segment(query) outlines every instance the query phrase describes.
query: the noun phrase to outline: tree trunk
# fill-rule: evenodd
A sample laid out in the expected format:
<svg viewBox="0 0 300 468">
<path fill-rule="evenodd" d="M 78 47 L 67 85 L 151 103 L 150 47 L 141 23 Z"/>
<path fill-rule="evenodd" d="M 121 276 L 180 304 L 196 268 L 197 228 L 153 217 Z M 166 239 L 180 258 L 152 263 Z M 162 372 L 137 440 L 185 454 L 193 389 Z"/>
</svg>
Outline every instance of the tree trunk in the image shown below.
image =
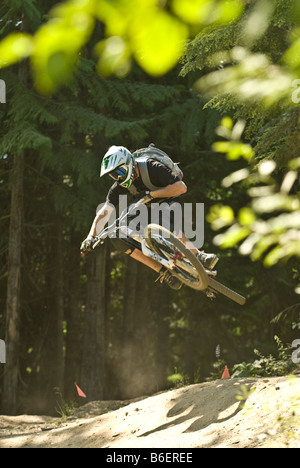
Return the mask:
<svg viewBox="0 0 300 468">
<path fill-rule="evenodd" d="M 81 236 L 72 235 L 70 242 L 71 247 L 68 252 L 68 291 L 66 313 L 67 330 L 66 339 L 65 373 L 64 377 L 65 387 L 64 395 L 65 399 L 73 399 L 75 390 L 74 382 L 79 380 L 80 374 L 81 353 L 82 353 L 80 307 L 80 255 L 78 246 L 80 245 Z"/>
<path fill-rule="evenodd" d="M 120 384 L 119 385 L 121 392 L 120 398 L 130 398 L 132 394 L 132 378 L 134 358 L 134 320 L 136 300 L 136 286 L 138 271 L 138 262 L 126 256 L 126 270 L 124 282 L 123 317 L 123 333 L 122 348 L 120 354 L 119 365 L 119 369 L 118 373 L 120 378 L 119 380 Z"/>
<path fill-rule="evenodd" d="M 6 414 L 12 415 L 16 414 L 17 408 L 17 394 L 19 367 L 19 338 L 20 334 L 19 325 L 20 293 L 21 257 L 22 226 L 23 222 L 23 177 L 24 165 L 23 154 L 14 154 L 13 169 L 13 179 L 11 197 L 10 232 L 9 233 L 9 252 L 7 292 L 6 313 L 6 335 L 5 339 L 6 347 L 6 358 L 2 402 L 2 412 Z"/>
<path fill-rule="evenodd" d="M 172 298 L 170 289 L 165 285 L 156 284 L 155 287 L 157 291 L 156 304 L 156 322 L 157 326 L 156 333 L 155 362 L 155 379 L 157 387 L 156 391 L 159 391 L 167 387 L 167 379 L 169 344 L 169 338 L 170 330 L 169 323 L 170 305 Z"/>
<path fill-rule="evenodd" d="M 100 248 L 98 248 L 87 257 L 87 294 L 85 314 L 85 321 L 83 350 L 81 374 L 81 380 L 78 384 L 87 396 L 89 401 L 103 399 L 105 390 L 104 386 L 105 378 L 105 324 L 106 302 L 106 290 L 105 286 L 106 282 L 107 248 L 105 244 Z"/>
<path fill-rule="evenodd" d="M 138 272 L 136 286 L 136 292 L 134 314 L 134 329 L 133 342 L 134 350 L 132 367 L 133 371 L 131 377 L 132 390 L 131 393 L 132 397 L 148 394 L 154 390 L 153 367 L 153 325 L 151 320 L 153 307 L 153 297 L 155 293 L 152 288 L 156 286 L 153 283 L 152 271 L 142 264 L 138 264 Z"/>
<path fill-rule="evenodd" d="M 54 414 L 58 406 L 62 404 L 64 363 L 63 346 L 64 294 L 63 241 L 62 223 L 60 217 L 58 217 L 55 225 L 53 225 L 48 238 L 49 249 L 47 253 L 47 270 L 46 298 L 45 302 L 47 314 L 45 318 L 45 334 L 41 367 L 41 392 L 36 401 L 39 413 L 47 414 L 48 413 Z"/>
<path fill-rule="evenodd" d="M 127 268 L 124 287 L 124 311 L 123 334 L 123 346 L 120 359 L 121 393 L 121 398 L 133 398 L 157 389 L 154 378 L 154 362 L 153 357 L 154 349 L 153 342 L 154 328 L 152 320 L 152 313 L 155 306 L 153 299 L 155 292 L 152 290 L 157 286 L 153 284 L 154 275 L 149 268 L 128 257 L 127 262 Z"/>
<path fill-rule="evenodd" d="M 6 309 L 6 361 L 4 377 L 2 400 L 2 411 L 7 414 L 14 415 L 17 411 L 17 398 L 19 367 L 20 325 L 20 295 L 21 273 L 21 259 L 23 224 L 23 188 L 24 166 L 24 155 L 22 150 L 15 152 L 13 156 L 13 173 L 11 195 L 11 205 L 8 256 L 8 275 L 7 286 Z M 18 77 L 21 84 L 25 86 L 27 85 L 29 74 L 29 68 L 27 62 L 23 62 L 19 65 L 18 72 Z M 21 30 L 25 32 L 27 27 L 26 19 L 24 17 L 21 26 Z"/>
<path fill-rule="evenodd" d="M 197 345 L 204 347 L 204 342 L 200 339 L 203 334 L 203 329 L 197 331 L 197 312 L 199 315 L 199 311 L 195 310 L 195 308 L 190 308 L 188 314 L 188 325 L 186 331 L 185 339 L 184 368 L 184 373 L 188 378 L 189 384 L 195 384 L 195 374 L 197 370 L 197 366 L 200 367 L 202 363 L 197 361 L 196 354 L 197 356 Z M 198 342 L 197 337 L 199 340 Z"/>
</svg>

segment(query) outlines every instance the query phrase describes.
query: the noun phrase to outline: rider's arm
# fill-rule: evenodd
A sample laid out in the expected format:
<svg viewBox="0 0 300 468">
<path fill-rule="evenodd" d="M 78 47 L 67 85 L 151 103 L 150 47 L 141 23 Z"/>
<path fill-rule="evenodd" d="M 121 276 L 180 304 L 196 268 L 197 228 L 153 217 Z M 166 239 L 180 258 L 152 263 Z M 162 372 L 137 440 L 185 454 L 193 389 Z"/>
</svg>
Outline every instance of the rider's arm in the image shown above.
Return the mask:
<svg viewBox="0 0 300 468">
<path fill-rule="evenodd" d="M 154 191 L 150 191 L 150 196 L 153 198 L 167 198 L 176 197 L 183 194 L 187 192 L 187 188 L 186 184 L 182 181 L 178 181 L 174 183 L 160 189 Z"/>
<path fill-rule="evenodd" d="M 97 213 L 90 230 L 89 235 L 90 236 L 96 237 L 104 228 L 110 217 L 114 209 L 114 207 L 108 203 L 106 202 L 103 206 Z"/>
</svg>

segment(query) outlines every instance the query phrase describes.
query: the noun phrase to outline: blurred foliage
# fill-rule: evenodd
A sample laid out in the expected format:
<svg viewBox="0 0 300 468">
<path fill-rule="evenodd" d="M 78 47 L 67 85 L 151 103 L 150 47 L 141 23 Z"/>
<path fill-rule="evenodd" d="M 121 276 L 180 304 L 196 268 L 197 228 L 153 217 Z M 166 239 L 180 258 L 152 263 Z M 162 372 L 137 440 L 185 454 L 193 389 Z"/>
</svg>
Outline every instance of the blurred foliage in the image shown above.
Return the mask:
<svg viewBox="0 0 300 468">
<path fill-rule="evenodd" d="M 105 38 L 96 43 L 94 50 L 99 59 L 97 68 L 100 75 L 107 76 L 113 73 L 120 77 L 126 76 L 130 71 L 133 58 L 151 76 L 160 76 L 171 70 L 178 62 L 183 52 L 186 40 L 198 29 L 212 23 L 221 24 L 235 20 L 243 12 L 243 2 L 239 0 L 182 0 L 178 1 L 136 0 L 69 0 L 55 6 L 49 13 L 49 20 L 38 28 L 33 36 L 20 31 L 10 33 L 0 44 L 0 67 L 5 67 L 27 57 L 31 57 L 31 63 L 37 89 L 44 94 L 52 93 L 70 78 L 82 48 L 90 39 L 96 23 L 100 21 L 104 28 Z M 19 27 L 23 25 L 21 20 Z"/>
<path fill-rule="evenodd" d="M 214 146 L 220 152 L 225 152 L 230 160 L 241 156 L 247 159 L 252 156 L 252 167 L 244 168 L 226 177 L 223 181 L 224 187 L 230 187 L 236 183 L 242 183 L 246 189 L 249 199 L 249 205 L 240 208 L 237 214 L 230 206 L 216 205 L 212 207 L 208 219 L 214 230 L 230 226 L 226 231 L 215 237 L 215 243 L 223 248 L 233 247 L 240 243 L 239 252 L 243 255 L 250 255 L 254 261 L 264 257 L 264 265 L 270 267 L 282 259 L 287 259 L 294 256 L 300 256 L 300 217 L 299 178 L 300 158 L 291 159 L 288 164 L 288 169 L 281 178 L 273 175 L 276 169 L 276 162 L 272 159 L 265 159 L 258 164 L 253 157 L 254 153 L 249 145 L 236 141 L 236 131 L 239 122 L 234 126 L 227 124 L 231 120 L 227 118 L 217 132 L 222 136 L 229 138 L 230 142 L 217 142 Z M 240 131 L 237 137 L 240 138 Z"/>
<path fill-rule="evenodd" d="M 261 0 L 248 2 L 244 12 L 237 20 L 221 27 L 213 25 L 200 33 L 188 44 L 183 61 L 182 76 L 202 70 L 202 77 L 196 81 L 195 89 L 208 97 L 205 108 L 213 108 L 228 116 L 216 130 L 221 139 L 212 146 L 215 151 L 225 154 L 229 160 L 245 159 L 248 163 L 224 179 L 222 185 L 230 191 L 238 183 L 248 196 L 247 205 L 235 207 L 221 203 L 213 206 L 207 218 L 214 230 L 223 229 L 222 233 L 215 237 L 215 244 L 223 248 L 233 248 L 239 245 L 239 253 L 250 256 L 252 260 L 264 259 L 264 265 L 270 267 L 282 260 L 300 256 L 299 147 L 299 104 L 298 93 L 300 65 L 299 17 L 299 2 L 294 0 L 282 1 Z"/>
<path fill-rule="evenodd" d="M 239 98 L 269 106 L 281 104 L 290 107 L 292 82 L 298 78 L 300 65 L 299 54 L 299 21 L 300 23 L 298 0 L 276 1 L 267 0 L 249 1 L 245 13 L 236 21 L 228 26 L 224 25 L 220 31 L 215 27 L 198 35 L 188 47 L 184 67 L 182 73 L 185 74 L 196 68 L 213 69 L 199 80 L 195 85 L 197 89 L 212 97 L 218 94 L 228 93 Z M 214 35 L 214 52 L 210 39 Z M 201 52 L 196 53 L 201 45 Z"/>
<path fill-rule="evenodd" d="M 296 61 L 286 61 L 286 55 L 292 44 L 297 44 L 299 16 L 299 2 L 295 0 L 258 1 L 252 0 L 247 3 L 244 14 L 236 21 L 219 27 L 215 25 L 207 28 L 188 43 L 183 59 L 182 76 L 190 74 L 196 78 L 195 89 L 208 99 L 205 108 L 214 108 L 224 115 L 230 115 L 234 121 L 243 120 L 247 123 L 243 136 L 248 141 L 253 139 L 253 145 L 257 158 L 268 156 L 272 158 L 276 149 L 279 157 L 287 154 L 283 149 L 288 141 L 289 147 L 299 147 L 296 140 L 299 109 L 299 72 Z"/>
</svg>

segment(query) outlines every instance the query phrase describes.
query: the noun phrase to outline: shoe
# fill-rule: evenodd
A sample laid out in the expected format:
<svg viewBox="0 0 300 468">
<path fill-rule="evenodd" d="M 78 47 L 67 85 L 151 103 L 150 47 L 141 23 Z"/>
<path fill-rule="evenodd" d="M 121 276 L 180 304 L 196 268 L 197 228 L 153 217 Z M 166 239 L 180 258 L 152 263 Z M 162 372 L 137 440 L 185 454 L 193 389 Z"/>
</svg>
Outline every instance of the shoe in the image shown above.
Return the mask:
<svg viewBox="0 0 300 468">
<path fill-rule="evenodd" d="M 213 269 L 219 260 L 219 258 L 214 254 L 208 254 L 203 251 L 202 251 L 197 254 L 198 261 L 199 260 L 206 269 L 211 270 Z"/>
<path fill-rule="evenodd" d="M 159 275 L 156 281 L 160 281 L 160 283 L 163 283 L 164 281 L 168 284 L 171 289 L 176 290 L 180 290 L 182 286 L 182 282 L 177 278 L 171 274 L 169 270 L 163 268 L 159 273 Z"/>
</svg>

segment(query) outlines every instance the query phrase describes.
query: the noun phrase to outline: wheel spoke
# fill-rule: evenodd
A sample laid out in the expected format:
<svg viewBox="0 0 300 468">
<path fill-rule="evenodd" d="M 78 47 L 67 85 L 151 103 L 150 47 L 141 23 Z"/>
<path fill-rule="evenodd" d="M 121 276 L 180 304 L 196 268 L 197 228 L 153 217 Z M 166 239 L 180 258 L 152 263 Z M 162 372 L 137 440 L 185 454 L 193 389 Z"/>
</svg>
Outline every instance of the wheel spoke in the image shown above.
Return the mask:
<svg viewBox="0 0 300 468">
<path fill-rule="evenodd" d="M 168 260 L 173 260 L 175 265 L 176 270 L 179 275 L 183 275 L 186 279 L 190 281 L 199 282 L 199 275 L 189 260 L 170 242 L 160 235 L 155 234 L 151 239 L 151 242 L 155 241 L 154 242 L 158 251 Z"/>
</svg>

